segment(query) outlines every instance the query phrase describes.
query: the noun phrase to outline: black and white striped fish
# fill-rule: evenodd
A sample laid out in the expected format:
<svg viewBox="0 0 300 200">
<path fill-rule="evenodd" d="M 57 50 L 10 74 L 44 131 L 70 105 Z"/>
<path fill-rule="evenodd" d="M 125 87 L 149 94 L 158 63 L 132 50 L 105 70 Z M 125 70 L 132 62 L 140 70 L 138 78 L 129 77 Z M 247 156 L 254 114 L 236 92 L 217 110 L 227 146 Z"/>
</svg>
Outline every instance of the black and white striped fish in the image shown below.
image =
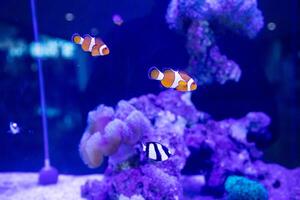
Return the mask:
<svg viewBox="0 0 300 200">
<path fill-rule="evenodd" d="M 164 161 L 168 159 L 171 155 L 171 153 L 168 148 L 161 144 L 156 142 L 147 142 L 146 144 L 142 144 L 143 148 L 143 151 L 146 152 L 146 156 L 150 159 L 157 161 Z"/>
</svg>

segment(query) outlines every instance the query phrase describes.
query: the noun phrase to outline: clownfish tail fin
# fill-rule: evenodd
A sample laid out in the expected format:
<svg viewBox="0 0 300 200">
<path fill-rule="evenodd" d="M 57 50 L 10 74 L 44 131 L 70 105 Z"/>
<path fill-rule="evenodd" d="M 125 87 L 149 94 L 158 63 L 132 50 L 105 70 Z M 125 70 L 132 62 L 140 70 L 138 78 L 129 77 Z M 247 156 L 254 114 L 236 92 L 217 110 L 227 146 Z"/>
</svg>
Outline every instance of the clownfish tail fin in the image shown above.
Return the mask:
<svg viewBox="0 0 300 200">
<path fill-rule="evenodd" d="M 162 80 L 164 76 L 162 72 L 155 67 L 151 67 L 148 72 L 148 76 L 150 79 L 157 80 Z"/>
<path fill-rule="evenodd" d="M 77 44 L 82 44 L 83 40 L 82 42 L 83 38 L 77 33 L 75 33 L 74 35 L 73 33 L 72 40 L 73 42 Z"/>
</svg>

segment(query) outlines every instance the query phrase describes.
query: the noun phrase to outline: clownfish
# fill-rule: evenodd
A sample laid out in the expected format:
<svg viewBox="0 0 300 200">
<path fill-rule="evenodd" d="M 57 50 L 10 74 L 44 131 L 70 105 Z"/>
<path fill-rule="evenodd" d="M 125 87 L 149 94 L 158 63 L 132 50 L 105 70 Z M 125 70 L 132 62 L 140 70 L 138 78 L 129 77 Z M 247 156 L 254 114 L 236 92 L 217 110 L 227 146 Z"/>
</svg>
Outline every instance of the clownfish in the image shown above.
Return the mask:
<svg viewBox="0 0 300 200">
<path fill-rule="evenodd" d="M 159 161 L 163 161 L 168 160 L 171 155 L 171 153 L 168 148 L 161 144 L 156 142 L 147 142 L 146 144 L 142 144 L 143 148 L 143 152 L 145 152 L 147 157 L 148 158 L 152 160 Z"/>
<path fill-rule="evenodd" d="M 109 49 L 105 43 L 99 38 L 96 38 L 89 35 L 84 35 L 86 36 L 82 37 L 78 34 L 76 32 L 72 37 L 72 41 L 76 44 L 80 44 L 84 52 L 85 51 L 91 52 L 91 55 L 94 56 L 104 56 L 109 54 Z"/>
<path fill-rule="evenodd" d="M 164 87 L 169 88 L 174 88 L 179 91 L 192 91 L 197 89 L 197 85 L 193 79 L 186 73 L 185 72 L 175 71 L 171 69 L 168 69 L 163 72 L 162 72 L 155 67 L 151 67 L 153 68 L 150 68 L 148 74 L 150 79 L 157 80 L 159 80 Z"/>
</svg>

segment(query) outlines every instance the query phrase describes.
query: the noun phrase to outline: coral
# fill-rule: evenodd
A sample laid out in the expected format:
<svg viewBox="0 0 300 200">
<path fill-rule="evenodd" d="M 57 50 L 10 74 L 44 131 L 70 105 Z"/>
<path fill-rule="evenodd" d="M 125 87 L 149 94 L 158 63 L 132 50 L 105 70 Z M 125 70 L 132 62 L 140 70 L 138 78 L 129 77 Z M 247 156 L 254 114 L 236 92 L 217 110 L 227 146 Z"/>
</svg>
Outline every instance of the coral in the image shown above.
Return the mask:
<svg viewBox="0 0 300 200">
<path fill-rule="evenodd" d="M 88 117 L 88 126 L 81 140 L 79 148 L 80 154 L 85 164 L 92 168 L 98 167 L 102 164 L 103 156 L 115 155 L 121 146 L 125 144 L 129 144 L 133 145 L 137 143 L 145 132 L 145 130 L 150 130 L 150 123 L 148 119 L 144 117 L 142 113 L 136 110 L 132 112 L 127 116 L 123 118 L 125 118 L 124 123 L 121 119 L 115 118 L 114 109 L 101 105 L 94 111 L 89 112 Z M 131 148 L 128 152 L 128 156 L 132 155 L 133 149 Z M 122 158 L 128 159 L 127 158 L 122 151 Z M 114 156 L 115 159 L 118 156 Z"/>
<path fill-rule="evenodd" d="M 268 198 L 268 193 L 266 189 L 259 183 L 255 181 L 253 181 L 244 177 L 236 176 L 229 176 L 226 181 L 225 184 L 225 188 L 228 194 L 227 199 L 230 200 L 238 200 L 242 199 L 253 200 L 267 200 Z"/>
<path fill-rule="evenodd" d="M 269 192 L 269 199 L 296 199 L 294 200 L 300 199 L 300 168 L 299 168 L 292 170 L 287 169 L 277 164 L 266 164 L 261 161 L 256 161 L 254 164 L 257 171 L 255 178 L 261 182 L 267 189 Z"/>
<path fill-rule="evenodd" d="M 187 35 L 187 50 L 190 56 L 188 71 L 196 77 L 198 84 L 204 84 L 211 83 L 215 81 L 224 84 L 226 81 L 231 80 L 238 81 L 241 75 L 241 71 L 238 65 L 221 53 L 220 49 L 216 43 L 214 31 L 212 29 L 212 24 L 216 24 L 216 27 L 223 27 L 237 33 L 253 38 L 263 26 L 263 18 L 260 10 L 258 10 L 256 0 L 181 0 L 171 0 L 167 10 L 166 20 L 170 28 L 172 29 L 185 31 Z"/>
<path fill-rule="evenodd" d="M 208 114 L 198 111 L 191 102 L 189 93 L 182 93 L 172 90 L 168 90 L 156 96 L 151 94 L 131 99 L 127 101 L 121 100 L 114 109 L 101 105 L 95 111 L 91 111 L 88 117 L 88 126 L 82 137 L 80 148 L 83 161 L 91 167 L 96 167 L 100 165 L 104 155 L 109 156 L 108 165 L 104 174 L 104 179 L 100 181 L 88 181 L 82 188 L 82 196 L 88 199 L 154 199 L 213 199 L 230 197 L 236 189 L 228 191 L 228 184 L 232 182 L 234 175 L 242 176 L 258 182 L 267 189 L 270 199 L 276 199 L 276 195 L 282 199 L 291 199 L 300 194 L 299 170 L 288 170 L 277 165 L 267 164 L 260 161 L 263 154 L 257 145 L 268 131 L 268 127 L 271 122 L 270 118 L 265 114 L 260 112 L 250 112 L 245 117 L 238 119 L 229 119 L 218 121 L 213 120 Z M 150 141 L 156 141 L 168 147 L 173 154 L 167 161 L 158 162 L 147 159 L 140 144 Z M 193 164 L 198 173 L 194 175 L 182 175 L 181 171 L 190 164 L 188 159 L 197 157 L 197 162 Z M 244 184 L 253 185 L 252 189 L 260 187 L 245 179 L 241 179 Z M 248 134 L 253 134 L 257 136 L 256 140 L 249 140 Z M 227 189 L 225 183 L 227 179 Z"/>
<path fill-rule="evenodd" d="M 249 124 L 257 124 L 256 131 L 260 131 L 266 129 L 270 122 L 270 120 L 265 120 L 269 123 L 258 123 L 257 119 L 269 119 L 265 114 L 259 113 L 251 113 L 251 116 L 263 116 L 266 118 L 257 118 L 255 117 L 249 118 L 249 114 L 245 117 L 238 120 L 233 119 L 229 119 L 217 122 L 217 121 L 210 120 L 204 124 L 197 124 L 186 130 L 185 137 L 186 144 L 190 147 L 199 150 L 198 154 L 204 154 L 201 152 L 212 152 L 201 161 L 204 163 L 211 163 L 208 168 L 206 164 L 202 166 L 201 170 L 206 171 L 206 185 L 216 189 L 222 186 L 229 173 L 240 173 L 246 175 L 251 175 L 256 172 L 251 160 L 261 159 L 262 152 L 256 148 L 255 143 L 249 143 L 247 140 L 247 135 L 250 128 Z"/>
<path fill-rule="evenodd" d="M 80 154 L 83 160 L 90 168 L 101 166 L 104 156 L 108 156 L 108 165 L 101 181 L 94 180 L 88 181 L 81 187 L 82 197 L 89 199 L 132 199 L 136 200 L 145 199 L 153 200 L 164 199 L 169 200 L 186 199 L 190 200 L 205 199 L 245 199 L 246 194 L 248 199 L 278 199 L 290 199 L 297 198 L 299 194 L 299 169 L 293 170 L 288 170 L 277 165 L 267 164 L 260 161 L 263 154 L 259 147 L 273 136 L 267 131 L 271 120 L 266 114 L 259 112 L 251 112 L 241 119 L 228 119 L 217 121 L 207 114 L 197 110 L 191 101 L 189 93 L 182 93 L 172 90 L 168 90 L 157 95 L 150 94 L 128 100 L 120 100 L 115 108 L 102 105 L 88 113 L 87 127 L 82 137 L 79 147 Z M 241 70 L 237 64 L 222 54 L 215 38 L 217 28 L 225 28 L 248 37 L 253 38 L 263 26 L 263 17 L 257 6 L 256 0 L 171 0 L 166 17 L 168 23 L 171 29 L 185 32 L 187 36 L 187 50 L 190 56 L 189 65 L 187 70 L 197 78 L 198 84 L 205 84 L 216 82 L 223 84 L 229 80 L 238 81 L 241 75 Z M 158 162 L 148 159 L 141 146 L 147 142 L 159 142 L 168 148 L 173 155 L 167 160 L 162 162 Z M 194 168 L 197 173 L 193 175 L 183 175 L 182 172 L 193 157 L 197 157 Z"/>
<path fill-rule="evenodd" d="M 109 178 L 105 187 L 101 186 L 101 188 L 107 188 L 105 195 L 111 198 L 121 195 L 128 197 L 135 195 L 141 195 L 147 199 L 156 199 L 163 196 L 169 199 L 175 199 L 182 196 L 182 187 L 179 181 L 181 171 L 189 154 L 187 147 L 184 142 L 183 136 L 187 121 L 196 123 L 199 113 L 191 103 L 189 98 L 173 91 L 168 91 L 157 98 L 153 95 L 143 96 L 139 98 L 135 98 L 129 101 L 120 101 L 115 110 L 111 108 L 101 105 L 95 110 L 90 112 L 88 116 L 88 126 L 82 138 L 79 149 L 83 160 L 89 167 L 98 167 L 102 162 L 103 156 L 109 156 L 109 165 L 105 173 Z M 173 154 L 171 158 L 167 161 L 154 163 L 146 158 L 141 148 L 141 144 L 151 141 L 159 142 L 168 147 Z M 83 192 L 88 199 L 91 194 L 93 196 L 94 192 L 90 193 Z M 98 187 L 102 184 L 96 184 L 93 188 Z M 96 193 L 98 199 L 97 195 L 102 196 L 103 193 Z M 188 113 L 190 113 L 187 118 L 183 117 Z M 83 188 L 89 188 L 89 184 Z M 178 102 L 173 100 L 179 98 Z M 121 182 L 125 184 L 115 184 Z M 113 195 L 111 191 L 116 191 Z"/>
<path fill-rule="evenodd" d="M 123 195 L 120 195 L 119 198 L 119 200 L 144 200 L 144 198 L 142 196 L 138 195 L 134 195 L 130 197 L 130 198 Z"/>
</svg>

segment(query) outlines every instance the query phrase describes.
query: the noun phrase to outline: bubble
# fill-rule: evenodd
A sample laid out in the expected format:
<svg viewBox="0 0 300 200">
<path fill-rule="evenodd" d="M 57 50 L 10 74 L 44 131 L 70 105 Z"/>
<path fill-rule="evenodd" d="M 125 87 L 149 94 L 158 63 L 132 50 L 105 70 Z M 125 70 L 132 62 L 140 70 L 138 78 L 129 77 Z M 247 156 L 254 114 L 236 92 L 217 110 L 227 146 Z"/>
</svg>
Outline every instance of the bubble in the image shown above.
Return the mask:
<svg viewBox="0 0 300 200">
<path fill-rule="evenodd" d="M 267 25 L 268 30 L 270 31 L 274 31 L 276 28 L 276 24 L 273 22 L 269 22 Z"/>
<path fill-rule="evenodd" d="M 10 122 L 9 126 L 10 130 L 11 133 L 14 134 L 18 134 L 20 131 L 20 129 L 17 123 L 15 122 Z"/>
<path fill-rule="evenodd" d="M 73 21 L 75 17 L 73 13 L 66 13 L 65 16 L 66 21 Z"/>
<path fill-rule="evenodd" d="M 115 24 L 119 26 L 121 26 L 123 24 L 123 20 L 121 16 L 117 14 L 114 14 L 112 17 L 112 19 L 114 23 Z"/>
</svg>

